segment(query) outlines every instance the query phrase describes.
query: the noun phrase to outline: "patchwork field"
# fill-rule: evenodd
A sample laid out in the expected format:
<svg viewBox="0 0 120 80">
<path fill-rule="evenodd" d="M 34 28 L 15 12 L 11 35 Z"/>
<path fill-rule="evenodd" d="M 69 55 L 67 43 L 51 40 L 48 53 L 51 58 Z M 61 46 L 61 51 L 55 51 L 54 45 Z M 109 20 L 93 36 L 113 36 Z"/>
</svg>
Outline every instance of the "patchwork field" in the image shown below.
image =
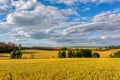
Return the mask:
<svg viewBox="0 0 120 80">
<path fill-rule="evenodd" d="M 120 80 L 120 59 L 104 58 L 98 58 L 100 59 L 92 58 L 79 58 L 71 59 L 65 58 L 67 59 L 30 59 L 12 60 L 0 60 L 0 80 Z"/>
</svg>

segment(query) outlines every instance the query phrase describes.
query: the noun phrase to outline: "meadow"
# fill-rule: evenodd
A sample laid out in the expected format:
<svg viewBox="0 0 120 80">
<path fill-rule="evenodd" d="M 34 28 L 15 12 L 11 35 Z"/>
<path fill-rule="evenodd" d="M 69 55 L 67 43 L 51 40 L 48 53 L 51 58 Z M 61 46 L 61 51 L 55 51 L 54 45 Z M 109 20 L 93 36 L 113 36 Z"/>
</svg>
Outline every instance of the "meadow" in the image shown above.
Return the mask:
<svg viewBox="0 0 120 80">
<path fill-rule="evenodd" d="M 0 80 L 120 80 L 120 59 L 104 58 L 74 58 L 70 59 L 66 58 L 67 59 L 26 59 L 16 60 L 0 60 Z"/>
</svg>

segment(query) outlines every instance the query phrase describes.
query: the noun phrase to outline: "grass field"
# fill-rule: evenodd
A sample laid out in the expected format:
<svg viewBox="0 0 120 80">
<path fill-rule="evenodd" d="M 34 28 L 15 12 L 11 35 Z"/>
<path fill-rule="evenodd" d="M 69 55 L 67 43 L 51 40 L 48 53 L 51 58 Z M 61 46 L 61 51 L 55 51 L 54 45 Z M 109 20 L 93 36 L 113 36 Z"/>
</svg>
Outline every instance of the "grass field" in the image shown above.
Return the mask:
<svg viewBox="0 0 120 80">
<path fill-rule="evenodd" d="M 30 59 L 12 60 L 0 60 L 0 80 L 120 80 L 120 59 L 104 58 L 95 59 L 97 58 L 79 58 L 71 59 L 65 58 L 67 59 Z"/>
</svg>

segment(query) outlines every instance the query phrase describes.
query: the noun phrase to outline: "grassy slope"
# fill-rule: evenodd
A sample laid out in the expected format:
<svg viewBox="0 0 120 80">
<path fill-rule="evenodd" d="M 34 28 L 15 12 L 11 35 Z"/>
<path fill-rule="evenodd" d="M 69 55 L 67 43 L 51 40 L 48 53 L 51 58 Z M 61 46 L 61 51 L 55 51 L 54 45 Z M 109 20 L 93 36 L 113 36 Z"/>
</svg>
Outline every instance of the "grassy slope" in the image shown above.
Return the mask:
<svg viewBox="0 0 120 80">
<path fill-rule="evenodd" d="M 102 58 L 99 59 L 91 58 L 71 59 L 67 59 L 67 58 L 65 59 L 30 59 L 12 60 L 0 60 L 0 80 L 34 80 L 120 80 L 120 59 Z"/>
<path fill-rule="evenodd" d="M 98 52 L 99 53 L 101 58 L 105 58 L 109 57 L 109 55 L 118 51 L 120 51 L 120 49 L 111 49 L 113 50 L 101 51 L 92 51 L 94 52 Z"/>
</svg>

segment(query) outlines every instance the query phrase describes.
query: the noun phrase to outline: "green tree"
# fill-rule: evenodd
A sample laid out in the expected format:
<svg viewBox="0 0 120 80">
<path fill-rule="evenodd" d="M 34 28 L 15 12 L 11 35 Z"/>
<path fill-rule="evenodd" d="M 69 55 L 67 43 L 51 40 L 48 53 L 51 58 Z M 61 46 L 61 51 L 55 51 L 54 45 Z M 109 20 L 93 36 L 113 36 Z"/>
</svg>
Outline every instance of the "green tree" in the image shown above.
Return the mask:
<svg viewBox="0 0 120 80">
<path fill-rule="evenodd" d="M 100 58 L 100 57 L 99 53 L 95 52 L 94 52 L 92 56 L 94 57 L 92 58 Z"/>
<path fill-rule="evenodd" d="M 13 59 L 21 59 L 22 58 L 22 54 L 20 46 L 19 48 L 15 50 L 10 53 L 10 58 Z"/>
<path fill-rule="evenodd" d="M 68 58 L 72 58 L 73 56 L 73 52 L 74 51 L 70 50 L 68 52 Z"/>
<path fill-rule="evenodd" d="M 82 57 L 83 55 L 81 51 L 82 50 L 77 50 L 75 53 L 75 57 Z"/>
<path fill-rule="evenodd" d="M 61 58 L 61 50 L 59 50 L 58 54 L 58 58 Z"/>
<path fill-rule="evenodd" d="M 62 51 L 61 54 L 61 58 L 66 58 L 66 51 Z"/>
<path fill-rule="evenodd" d="M 58 54 L 58 58 L 66 58 L 66 51 L 62 50 L 64 51 L 59 51 Z"/>
<path fill-rule="evenodd" d="M 81 53 L 83 54 L 83 57 L 92 57 L 92 50 L 88 49 L 81 49 Z"/>
<path fill-rule="evenodd" d="M 73 58 L 75 58 L 75 51 L 73 51 L 72 54 Z"/>
</svg>

